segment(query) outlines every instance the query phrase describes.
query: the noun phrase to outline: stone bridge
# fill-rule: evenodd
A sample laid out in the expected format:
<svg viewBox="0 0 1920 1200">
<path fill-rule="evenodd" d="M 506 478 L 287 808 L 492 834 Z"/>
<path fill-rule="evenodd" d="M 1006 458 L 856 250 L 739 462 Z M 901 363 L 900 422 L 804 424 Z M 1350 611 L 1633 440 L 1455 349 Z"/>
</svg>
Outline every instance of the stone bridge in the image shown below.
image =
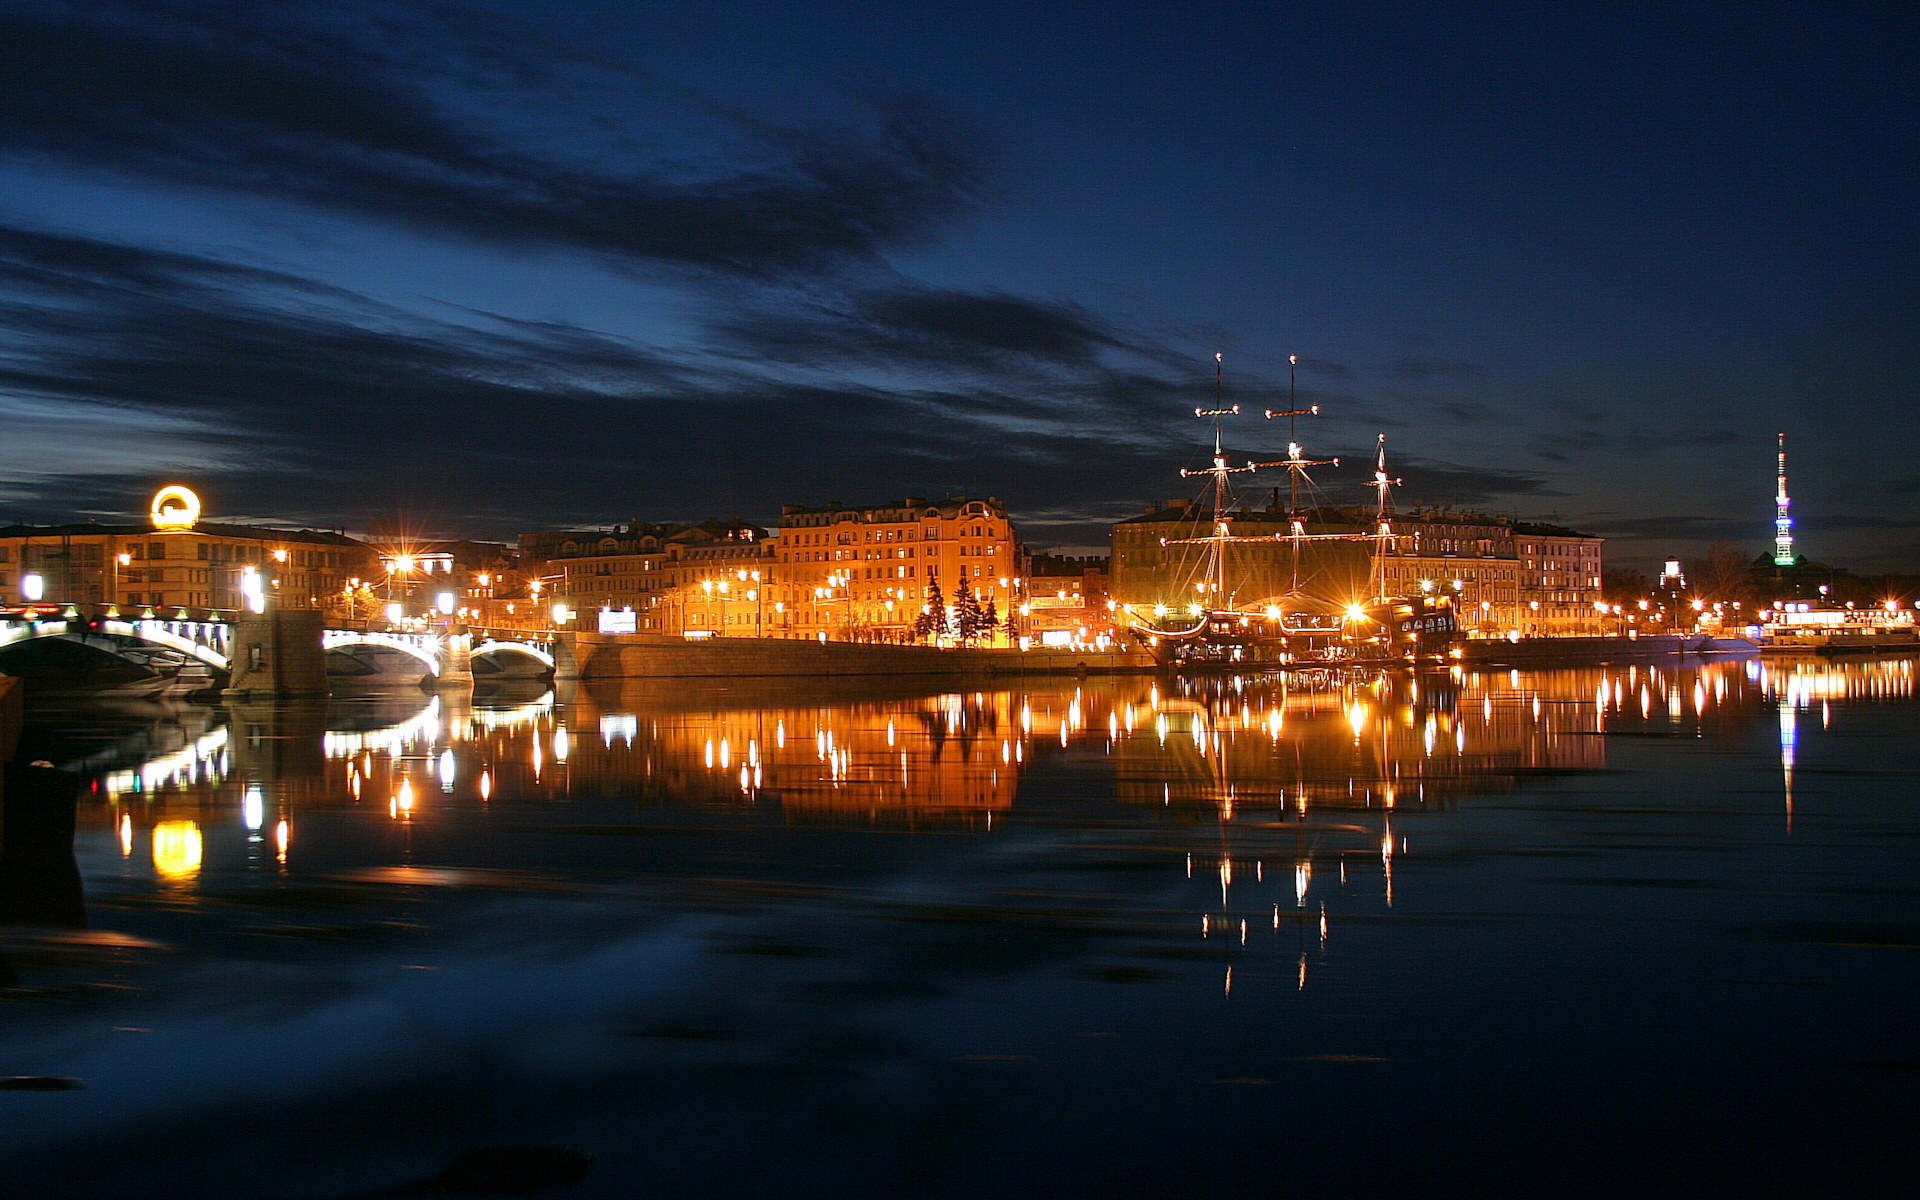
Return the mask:
<svg viewBox="0 0 1920 1200">
<path fill-rule="evenodd" d="M 225 678 L 229 694 L 290 696 L 327 694 L 325 653 L 362 646 L 395 650 L 421 662 L 434 688 L 472 687 L 474 659 L 518 660 L 524 674 L 552 674 L 562 652 L 557 635 L 472 629 L 460 625 L 423 628 L 330 628 L 319 611 L 288 609 L 259 613 L 201 609 L 125 610 L 112 606 L 34 605 L 0 613 L 0 649 L 33 639 L 56 638 L 87 644 L 122 657 L 139 658 L 141 650 L 161 650 L 199 662 Z"/>
</svg>

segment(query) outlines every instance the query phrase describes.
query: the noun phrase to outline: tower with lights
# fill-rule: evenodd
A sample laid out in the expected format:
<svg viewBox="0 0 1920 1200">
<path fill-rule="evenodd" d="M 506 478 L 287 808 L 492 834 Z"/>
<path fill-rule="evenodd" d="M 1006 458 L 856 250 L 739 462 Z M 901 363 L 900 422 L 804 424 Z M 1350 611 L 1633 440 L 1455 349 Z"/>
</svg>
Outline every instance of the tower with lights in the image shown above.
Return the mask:
<svg viewBox="0 0 1920 1200">
<path fill-rule="evenodd" d="M 1787 489 L 1786 454 L 1784 442 L 1784 431 L 1778 435 L 1778 462 L 1775 524 L 1776 528 L 1774 563 L 1782 568 L 1793 566 L 1796 561 L 1791 530 L 1790 501 Z"/>
</svg>

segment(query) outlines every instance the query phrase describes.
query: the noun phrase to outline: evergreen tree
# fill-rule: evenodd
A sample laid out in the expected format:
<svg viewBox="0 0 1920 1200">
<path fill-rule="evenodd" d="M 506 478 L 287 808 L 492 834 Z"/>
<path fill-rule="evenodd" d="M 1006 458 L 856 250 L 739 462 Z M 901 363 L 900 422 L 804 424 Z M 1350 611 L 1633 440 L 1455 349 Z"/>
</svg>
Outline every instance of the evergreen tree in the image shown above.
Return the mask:
<svg viewBox="0 0 1920 1200">
<path fill-rule="evenodd" d="M 997 612 L 997 604 L 990 596 L 983 611 L 981 626 L 982 636 L 990 641 L 1003 622 Z"/>
<path fill-rule="evenodd" d="M 963 578 L 954 594 L 953 607 L 953 622 L 956 633 L 963 645 L 969 644 L 981 635 L 985 615 L 967 580 Z"/>
<path fill-rule="evenodd" d="M 947 606 L 937 581 L 929 581 L 925 595 L 923 610 L 914 621 L 912 631 L 916 638 L 923 640 L 942 635 L 947 631 L 948 621 Z"/>
</svg>

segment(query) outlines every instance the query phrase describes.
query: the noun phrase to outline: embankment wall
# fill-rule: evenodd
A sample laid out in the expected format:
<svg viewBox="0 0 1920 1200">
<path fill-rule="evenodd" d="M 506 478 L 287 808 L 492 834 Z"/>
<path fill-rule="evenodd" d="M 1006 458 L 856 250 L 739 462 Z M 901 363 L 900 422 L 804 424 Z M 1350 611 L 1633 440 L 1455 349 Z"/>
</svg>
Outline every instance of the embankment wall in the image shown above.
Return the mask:
<svg viewBox="0 0 1920 1200">
<path fill-rule="evenodd" d="M 1153 670 L 1151 657 L 1137 652 L 1079 653 L 1064 650 L 958 649 L 776 639 L 720 638 L 697 642 L 637 635 L 582 634 L 563 640 L 558 656 L 560 676 L 587 681 L 618 679 L 689 677 L 883 675 L 993 675 L 1134 673 Z"/>
</svg>

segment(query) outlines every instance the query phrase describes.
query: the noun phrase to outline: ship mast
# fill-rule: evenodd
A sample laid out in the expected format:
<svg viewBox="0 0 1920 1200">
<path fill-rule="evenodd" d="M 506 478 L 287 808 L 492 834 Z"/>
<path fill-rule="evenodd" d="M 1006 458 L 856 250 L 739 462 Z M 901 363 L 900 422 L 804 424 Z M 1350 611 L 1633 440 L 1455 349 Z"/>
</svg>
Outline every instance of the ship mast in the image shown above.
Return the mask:
<svg viewBox="0 0 1920 1200">
<path fill-rule="evenodd" d="M 1212 534 L 1206 539 L 1173 539 L 1179 542 L 1203 541 L 1208 544 L 1206 577 L 1203 588 L 1207 595 L 1209 609 L 1216 607 L 1224 588 L 1226 543 L 1231 540 L 1231 518 L 1226 512 L 1231 493 L 1227 475 L 1256 470 L 1255 464 L 1239 467 L 1229 467 L 1223 450 L 1222 423 L 1226 415 L 1239 415 L 1239 405 L 1225 406 L 1223 400 L 1223 352 L 1217 352 L 1215 406 L 1211 409 L 1194 409 L 1195 416 L 1213 419 L 1214 441 L 1211 467 L 1199 470 L 1181 469 L 1183 478 L 1210 474 L 1214 480 L 1214 497 L 1212 509 Z"/>
<path fill-rule="evenodd" d="M 1300 485 L 1305 469 L 1310 466 L 1338 465 L 1339 459 L 1319 460 L 1306 460 L 1301 457 L 1302 447 L 1297 443 L 1296 420 L 1299 415 L 1319 415 L 1319 406 L 1314 405 L 1304 409 L 1298 407 L 1295 398 L 1295 377 L 1297 369 L 1297 355 L 1289 355 L 1289 406 L 1287 410 L 1266 410 L 1265 415 L 1268 419 L 1287 417 L 1289 424 L 1288 459 L 1273 463 L 1249 464 L 1253 466 L 1286 466 L 1289 474 L 1288 538 L 1291 548 L 1290 596 L 1300 595 L 1300 563 L 1301 543 L 1307 539 L 1300 502 Z"/>
<path fill-rule="evenodd" d="M 1297 364 L 1297 355 L 1290 355 L 1290 406 L 1287 410 L 1265 410 L 1266 418 L 1289 418 L 1288 458 L 1269 462 L 1248 462 L 1242 467 L 1229 466 L 1224 450 L 1222 431 L 1223 417 L 1240 414 L 1240 405 L 1225 405 L 1223 398 L 1223 354 L 1216 352 L 1216 389 L 1215 408 L 1193 410 L 1196 416 L 1214 420 L 1214 444 L 1210 468 L 1181 470 L 1182 477 L 1211 476 L 1215 484 L 1211 534 L 1201 538 L 1160 538 L 1161 546 L 1203 544 L 1207 546 L 1206 580 L 1198 587 L 1211 599 L 1210 608 L 1218 605 L 1225 592 L 1226 549 L 1229 542 L 1284 540 L 1291 543 L 1292 565 L 1290 595 L 1300 595 L 1300 543 L 1307 541 L 1370 540 L 1378 535 L 1338 533 L 1309 534 L 1305 530 L 1305 518 L 1300 502 L 1300 486 L 1307 467 L 1337 465 L 1340 459 L 1310 460 L 1303 457 L 1303 449 L 1294 438 L 1296 417 L 1320 414 L 1319 406 L 1295 407 L 1291 402 L 1294 391 L 1293 369 Z M 1234 536 L 1231 532 L 1232 518 L 1227 511 L 1233 497 L 1227 476 L 1272 467 L 1286 467 L 1289 472 L 1289 532 L 1265 536 Z"/>
<path fill-rule="evenodd" d="M 1386 598 L 1385 557 L 1388 545 L 1393 541 L 1391 526 L 1392 511 L 1390 489 L 1401 483 L 1401 479 L 1389 477 L 1386 466 L 1385 436 L 1382 432 L 1378 437 L 1376 461 L 1373 479 L 1366 485 L 1375 489 L 1377 494 L 1371 586 L 1373 599 L 1382 600 Z"/>
</svg>

